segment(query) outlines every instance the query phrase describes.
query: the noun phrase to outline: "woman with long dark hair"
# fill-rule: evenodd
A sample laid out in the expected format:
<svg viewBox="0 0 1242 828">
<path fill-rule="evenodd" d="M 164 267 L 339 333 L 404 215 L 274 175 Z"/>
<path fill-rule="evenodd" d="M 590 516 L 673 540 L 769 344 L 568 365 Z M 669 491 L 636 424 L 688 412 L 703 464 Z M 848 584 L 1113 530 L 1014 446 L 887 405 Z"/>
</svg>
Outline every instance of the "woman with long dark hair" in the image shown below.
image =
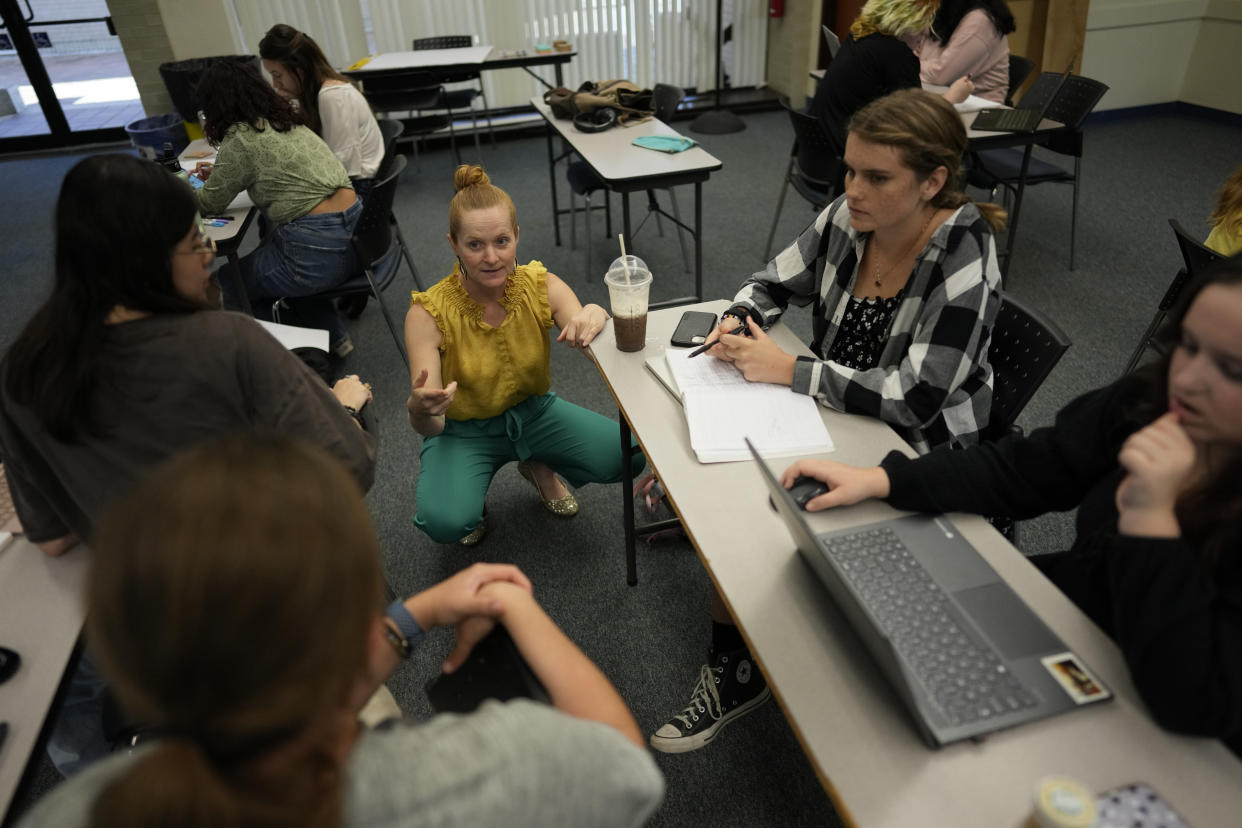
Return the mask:
<svg viewBox="0 0 1242 828">
<path fill-rule="evenodd" d="M 1005 101 L 1009 83 L 1009 49 L 1006 35 L 1015 31 L 1014 17 L 1004 0 L 942 0 L 929 29 L 911 40 L 911 46 L 919 59 L 921 80 L 927 83 L 947 85 L 967 74 L 974 84 L 973 94 L 999 103 Z"/>
<path fill-rule="evenodd" d="M 664 785 L 628 709 L 609 681 L 540 609 L 525 575 L 510 565 L 478 564 L 383 609 L 384 586 L 377 540 L 359 487 L 331 457 L 299 441 L 241 435 L 210 442 L 172 461 L 124 501 L 99 532 L 88 586 L 87 640 L 129 714 L 150 724 L 148 743 L 110 758 L 57 788 L 28 815 L 29 826 L 239 826 L 466 825 L 475 826 L 640 826 L 659 803 Z M 486 703 L 469 715 L 444 715 L 423 724 L 390 720 L 373 730 L 360 727 L 357 710 L 433 626 L 456 627 L 456 645 L 443 664 L 447 673 L 460 667 L 473 646 L 497 624 L 504 627 L 549 694 L 550 706 L 525 699 Z"/>
<path fill-rule="evenodd" d="M 127 155 L 99 155 L 79 161 L 65 177 L 55 209 L 55 264 L 52 290 L 0 361 L 0 451 L 17 512 L 29 539 L 50 555 L 62 554 L 81 539 L 90 542 L 96 524 L 108 507 L 145 477 L 151 468 L 176 452 L 214 436 L 244 428 L 297 435 L 331 452 L 368 489 L 373 478 L 377 442 L 352 419 L 345 406 L 361 410 L 371 394 L 356 376 L 342 379 L 331 389 L 249 317 L 210 309 L 207 297 L 214 246 L 201 232 L 193 190 L 158 165 Z M 94 721 L 95 737 L 69 726 L 54 733 L 48 750 L 66 772 L 104 749 L 97 708 L 77 721 Z"/>
<path fill-rule="evenodd" d="M 1077 535 L 1071 550 L 1031 559 L 1121 648 L 1135 685 L 1157 722 L 1171 730 L 1223 739 L 1237 753 L 1242 752 L 1242 555 L 1242 336 L 1242 256 L 1218 264 L 1185 289 L 1185 298 L 1161 334 L 1167 353 L 1162 359 L 1107 387 L 1083 395 L 1063 408 L 1051 427 L 958 451 L 938 450 L 913 460 L 894 451 L 878 467 L 861 469 L 825 460 L 799 460 L 782 475 L 786 487 L 800 474 L 826 482 L 831 490 L 808 503 L 810 512 L 880 497 L 899 509 L 932 512 L 960 511 L 1025 519 L 1051 511 L 1077 510 Z"/>
<path fill-rule="evenodd" d="M 275 24 L 259 42 L 259 53 L 264 68 L 271 77 L 273 87 L 281 96 L 296 101 L 307 125 L 321 136 L 344 166 L 359 197 L 366 198 L 384 154 L 383 137 L 367 101 L 348 79 L 333 68 L 314 39 L 286 24 Z"/>
<path fill-rule="evenodd" d="M 274 227 L 261 245 L 240 260 L 243 283 L 257 316 L 268 318 L 273 300 L 284 297 L 311 297 L 348 279 L 359 270 L 350 238 L 363 208 L 344 167 L 324 141 L 304 124 L 304 116 L 267 84 L 250 64 L 221 60 L 205 71 L 196 90 L 206 120 L 205 135 L 217 149 L 215 165 L 201 165 L 197 172 L 206 182 L 197 194 L 204 215 L 222 211 L 244 189 Z M 329 330 L 333 353 L 343 358 L 353 349 L 344 320 L 329 299 L 303 298 L 291 302 L 300 323 Z"/>
</svg>

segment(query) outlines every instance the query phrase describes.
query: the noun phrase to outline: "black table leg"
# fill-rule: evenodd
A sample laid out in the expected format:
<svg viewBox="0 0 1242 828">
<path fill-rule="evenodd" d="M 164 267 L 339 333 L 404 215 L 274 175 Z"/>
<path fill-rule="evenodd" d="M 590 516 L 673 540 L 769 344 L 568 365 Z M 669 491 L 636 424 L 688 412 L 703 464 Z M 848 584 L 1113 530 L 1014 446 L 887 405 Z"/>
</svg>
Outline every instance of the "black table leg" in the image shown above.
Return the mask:
<svg viewBox="0 0 1242 828">
<path fill-rule="evenodd" d="M 622 491 L 623 507 L 624 537 L 626 557 L 627 584 L 633 586 L 637 584 L 636 559 L 636 534 L 633 498 L 634 484 L 633 468 L 630 458 L 632 457 L 631 432 L 627 421 L 622 413 L 618 412 L 619 418 L 620 444 L 625 471 Z"/>
<path fill-rule="evenodd" d="M 1007 277 L 1015 242 L 1019 217 L 1033 145 L 1032 143 L 1027 143 L 1024 150 L 1018 181 L 1018 186 L 1015 196 L 1013 209 L 1009 217 L 1007 229 L 1007 238 L 1004 256 L 1004 261 L 1001 267 L 1002 283 Z"/>
<path fill-rule="evenodd" d="M 562 246 L 559 225 L 559 219 L 560 215 L 557 194 L 555 168 L 556 162 L 553 143 L 553 127 L 545 121 L 547 144 L 550 183 L 553 213 L 555 246 Z"/>
</svg>

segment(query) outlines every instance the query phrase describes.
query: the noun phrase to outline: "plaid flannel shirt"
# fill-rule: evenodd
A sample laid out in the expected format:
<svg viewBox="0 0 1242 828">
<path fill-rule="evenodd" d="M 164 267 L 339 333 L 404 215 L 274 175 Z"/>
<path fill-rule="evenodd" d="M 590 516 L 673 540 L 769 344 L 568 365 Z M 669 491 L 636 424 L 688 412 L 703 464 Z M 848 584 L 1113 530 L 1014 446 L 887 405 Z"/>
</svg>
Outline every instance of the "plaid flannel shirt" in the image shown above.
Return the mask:
<svg viewBox="0 0 1242 828">
<path fill-rule="evenodd" d="M 887 342 L 876 367 L 861 372 L 821 358 L 832 348 L 853 290 L 868 234 L 853 230 L 843 195 L 830 204 L 800 236 L 743 284 L 733 302 L 761 315 L 765 327 L 776 322 L 791 302 L 802 307 L 814 301 L 813 350 L 821 359 L 799 357 L 794 370 L 793 391 L 814 395 L 821 403 L 846 412 L 874 416 L 888 423 L 921 454 L 939 445 L 965 446 L 977 443 L 991 413 L 992 371 L 987 358 L 992 329 L 1000 304 L 1000 274 L 992 232 L 972 202 L 959 207 L 935 232 L 917 259 L 903 298 L 890 323 Z"/>
</svg>

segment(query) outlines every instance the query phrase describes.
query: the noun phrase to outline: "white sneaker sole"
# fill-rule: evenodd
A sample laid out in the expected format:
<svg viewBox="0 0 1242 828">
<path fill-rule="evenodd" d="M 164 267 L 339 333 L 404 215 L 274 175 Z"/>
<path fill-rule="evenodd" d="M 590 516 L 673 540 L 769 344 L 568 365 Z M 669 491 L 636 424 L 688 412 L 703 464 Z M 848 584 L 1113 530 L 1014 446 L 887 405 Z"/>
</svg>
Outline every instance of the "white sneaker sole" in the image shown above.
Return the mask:
<svg viewBox="0 0 1242 828">
<path fill-rule="evenodd" d="M 765 687 L 761 694 L 732 711 L 711 727 L 697 734 L 688 736 L 664 737 L 653 733 L 649 738 L 649 743 L 653 749 L 666 753 L 678 754 L 694 751 L 706 746 L 723 730 L 725 726 L 751 712 L 769 699 L 771 695 L 769 687 Z"/>
</svg>

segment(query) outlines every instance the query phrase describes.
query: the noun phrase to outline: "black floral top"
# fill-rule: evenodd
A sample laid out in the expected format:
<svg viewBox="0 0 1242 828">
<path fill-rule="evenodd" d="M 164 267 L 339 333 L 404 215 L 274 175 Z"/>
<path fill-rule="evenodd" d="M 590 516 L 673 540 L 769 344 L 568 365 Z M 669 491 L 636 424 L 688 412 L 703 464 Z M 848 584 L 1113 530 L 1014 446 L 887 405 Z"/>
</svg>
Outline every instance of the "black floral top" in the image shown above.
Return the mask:
<svg viewBox="0 0 1242 828">
<path fill-rule="evenodd" d="M 854 370 L 863 371 L 871 369 L 877 365 L 888 339 L 888 332 L 892 317 L 903 299 L 904 287 L 895 296 L 888 298 L 869 297 L 865 298 L 850 297 L 835 338 L 826 359 Z"/>
</svg>

